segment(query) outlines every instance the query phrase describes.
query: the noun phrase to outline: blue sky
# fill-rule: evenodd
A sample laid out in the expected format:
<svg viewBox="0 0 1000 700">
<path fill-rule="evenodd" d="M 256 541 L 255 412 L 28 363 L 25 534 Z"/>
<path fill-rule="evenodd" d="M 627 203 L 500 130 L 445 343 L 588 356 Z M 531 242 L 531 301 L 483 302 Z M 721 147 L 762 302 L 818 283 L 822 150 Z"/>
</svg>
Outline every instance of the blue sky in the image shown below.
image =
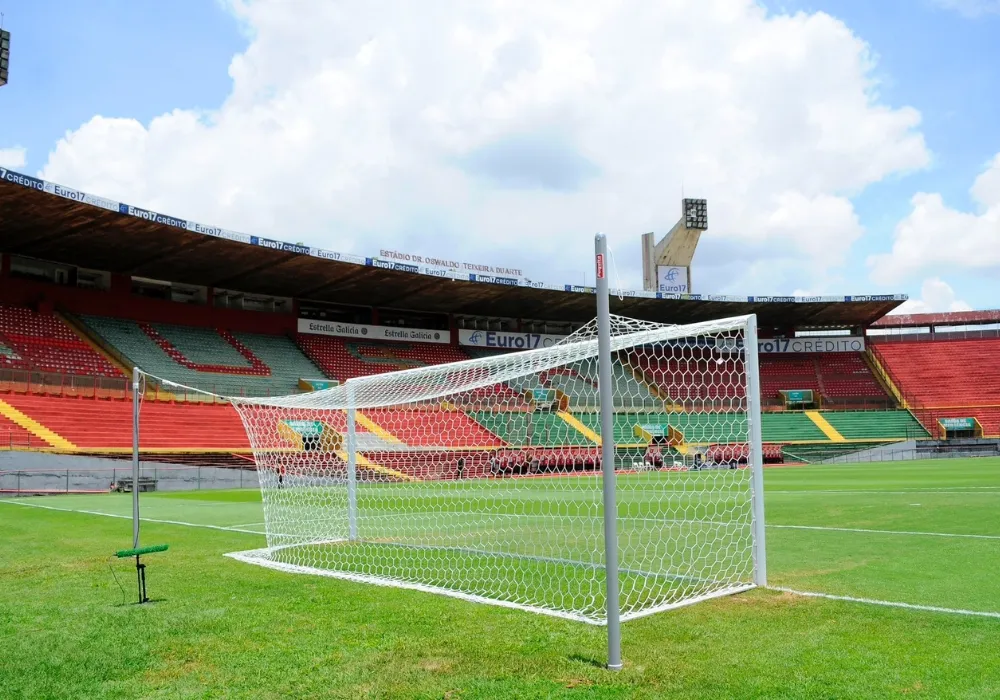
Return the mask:
<svg viewBox="0 0 1000 700">
<path fill-rule="evenodd" d="M 859 259 L 875 253 L 909 209 L 909 198 L 917 191 L 940 192 L 948 204 L 962 210 L 975 210 L 969 194 L 970 184 L 1000 149 L 1000 19 L 1000 13 L 965 14 L 927 0 L 813 0 L 781 3 L 787 10 L 821 10 L 842 19 L 870 45 L 878 58 L 879 90 L 891 104 L 911 104 L 922 113 L 922 129 L 933 157 L 930 168 L 875 184 L 853 199 L 863 222 L 872 235 L 863 239 L 854 249 Z M 948 279 L 958 296 L 978 308 L 1000 307 L 999 289 L 994 272 Z"/>
<path fill-rule="evenodd" d="M 5 27 L 12 32 L 11 83 L 0 91 L 0 148 L 23 147 L 27 152 L 26 172 L 42 172 L 58 142 L 97 116 L 133 118 L 145 126 L 156 116 L 187 109 L 200 116 L 221 108 L 233 91 L 234 79 L 228 74 L 233 57 L 247 50 L 265 20 L 258 15 L 239 23 L 230 8 L 215 0 L 174 0 L 170 3 L 129 0 L 100 0 L 86 3 L 63 0 L 6 0 L 0 8 L 6 13 Z M 912 172 L 893 172 L 857 192 L 846 192 L 866 232 L 850 247 L 849 260 L 829 274 L 834 288 L 822 288 L 822 294 L 902 291 L 917 296 L 931 269 L 886 281 L 871 276 L 866 259 L 891 250 L 893 230 L 911 211 L 910 199 L 918 192 L 940 193 L 949 208 L 976 212 L 968 190 L 1000 147 L 1000 13 L 972 15 L 943 7 L 944 0 L 788 0 L 767 5 L 773 11 L 825 12 L 843 21 L 874 52 L 880 102 L 895 109 L 911 105 L 921 113 L 920 130 L 931 155 L 930 166 Z M 566 188 L 552 179 L 568 167 L 571 189 L 597 179 L 608 168 L 574 151 L 572 133 L 554 133 L 550 127 L 483 142 L 448 161 L 463 164 L 482 188 L 550 187 L 557 199 Z M 952 266 L 945 276 L 956 297 L 977 308 L 998 307 L 996 269 Z M 267 217 L 248 218 L 187 203 L 180 190 L 167 213 L 200 220 L 199 215 L 226 219 L 205 221 L 257 233 Z M 428 205 L 416 209 L 410 221 L 385 222 L 386 247 L 398 245 L 392 236 L 409 230 L 407 242 L 427 231 L 414 221 L 455 221 Z M 364 215 L 316 213 L 313 219 L 348 226 L 379 236 L 378 223 L 354 221 Z M 517 168 L 522 153 L 537 155 L 551 150 L 551 161 L 527 178 Z M 790 276 L 781 289 L 761 289 L 761 293 L 789 292 L 809 285 Z M 286 240 L 307 240 L 310 234 L 274 231 Z M 89 181 L 68 174 L 70 185 L 81 186 Z M 724 245 L 708 246 L 714 254 L 724 255 Z M 637 247 L 619 253 L 619 259 L 637 252 Z M 305 70 L 308 60 L 287 70 Z M 443 254 L 449 251 L 429 248 L 422 252 Z M 801 236 L 810 236 L 809 226 L 802 226 Z M 274 71 L 285 69 L 276 59 Z M 95 192 L 116 197 L 117 192 Z"/>
<path fill-rule="evenodd" d="M 19 145 L 28 150 L 28 170 L 32 173 L 43 166 L 50 150 L 67 131 L 75 129 L 96 114 L 133 117 L 145 121 L 176 108 L 209 108 L 217 106 L 230 89 L 231 81 L 226 70 L 233 55 L 246 46 L 246 38 L 224 7 L 210 0 L 171 0 L 167 2 L 125 0 L 4 0 L 5 26 L 12 34 L 11 82 L 0 92 L 0 111 L 8 146 Z"/>
</svg>

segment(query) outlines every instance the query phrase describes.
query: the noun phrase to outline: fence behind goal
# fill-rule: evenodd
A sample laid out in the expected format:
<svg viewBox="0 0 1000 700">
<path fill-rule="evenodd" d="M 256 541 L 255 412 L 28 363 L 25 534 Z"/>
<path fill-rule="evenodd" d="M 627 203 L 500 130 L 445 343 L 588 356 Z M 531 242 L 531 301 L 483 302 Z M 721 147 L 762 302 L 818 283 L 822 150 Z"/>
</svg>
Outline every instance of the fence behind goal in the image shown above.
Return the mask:
<svg viewBox="0 0 1000 700">
<path fill-rule="evenodd" d="M 251 441 L 259 471 L 268 547 L 232 556 L 279 569 L 424 590 L 601 624 L 607 622 L 597 327 L 594 322 L 553 347 L 353 379 L 333 389 L 280 398 L 233 399 Z M 759 405 L 751 405 L 756 379 L 755 352 L 744 352 L 744 340 L 757 350 L 752 316 L 684 326 L 659 325 L 612 316 L 613 414 L 621 616 L 623 620 L 753 587 L 755 580 L 755 474 L 759 475 Z"/>
</svg>

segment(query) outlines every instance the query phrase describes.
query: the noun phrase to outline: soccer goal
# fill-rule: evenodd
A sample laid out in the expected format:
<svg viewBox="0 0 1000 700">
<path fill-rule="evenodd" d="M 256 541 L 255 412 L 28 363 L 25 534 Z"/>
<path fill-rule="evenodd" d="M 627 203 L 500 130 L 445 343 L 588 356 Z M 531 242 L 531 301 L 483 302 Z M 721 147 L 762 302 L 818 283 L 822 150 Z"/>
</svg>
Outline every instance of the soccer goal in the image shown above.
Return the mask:
<svg viewBox="0 0 1000 700">
<path fill-rule="evenodd" d="M 414 589 L 610 626 L 626 620 L 764 585 L 765 571 L 756 326 L 752 316 L 685 325 L 663 325 L 609 315 L 602 260 L 597 277 L 604 291 L 598 319 L 550 348 L 486 355 L 465 361 L 359 377 L 327 390 L 275 398 L 232 398 L 249 436 L 259 471 L 268 546 L 231 557 L 276 569 Z"/>
</svg>

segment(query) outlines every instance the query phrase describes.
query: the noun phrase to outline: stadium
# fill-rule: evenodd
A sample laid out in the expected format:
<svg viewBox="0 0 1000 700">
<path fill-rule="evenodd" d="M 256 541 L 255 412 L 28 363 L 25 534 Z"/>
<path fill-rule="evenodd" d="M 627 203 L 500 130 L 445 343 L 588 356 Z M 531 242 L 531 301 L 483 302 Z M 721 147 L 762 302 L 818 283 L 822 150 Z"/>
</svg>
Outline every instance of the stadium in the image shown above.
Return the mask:
<svg viewBox="0 0 1000 700">
<path fill-rule="evenodd" d="M 849 632 L 821 635 L 848 662 L 810 661 L 812 672 L 860 695 L 880 695 L 906 675 L 845 677 L 869 641 L 906 648 L 915 633 L 939 658 L 911 674 L 986 662 L 967 650 L 980 639 L 996 639 L 997 605 L 990 593 L 996 536 L 988 533 L 1000 446 L 1000 387 L 995 370 L 1000 312 L 892 315 L 905 296 L 737 297 L 654 291 L 611 291 L 612 444 L 605 444 L 595 340 L 595 288 L 533 283 L 506 270 L 469 271 L 390 256 L 363 258 L 216 228 L 101 198 L 9 170 L 0 170 L 0 488 L 5 507 L 5 528 L 32 549 L 32 529 L 81 528 L 95 537 L 76 585 L 47 584 L 58 603 L 103 615 L 129 569 L 108 570 L 92 548 L 130 541 L 126 523 L 139 490 L 144 537 L 171 541 L 172 551 L 148 560 L 156 614 L 167 616 L 171 601 L 204 594 L 205 581 L 217 575 L 264 607 L 317 583 L 289 572 L 319 574 L 330 595 L 373 611 L 386 604 L 382 584 L 404 589 L 387 606 L 416 606 L 434 617 L 459 604 L 473 628 L 503 624 L 518 628 L 505 653 L 516 657 L 540 623 L 526 612 L 451 602 L 428 592 L 554 615 L 580 650 L 572 673 L 590 686 L 603 663 L 600 636 L 572 620 L 606 624 L 599 476 L 610 457 L 617 472 L 623 620 L 674 610 L 624 627 L 625 673 L 640 673 L 642 648 L 665 629 L 707 624 L 718 645 L 771 624 L 794 640 L 762 642 L 732 658 L 766 669 L 756 682 L 765 696 L 788 683 L 780 667 L 797 650 L 796 636 L 838 621 Z M 749 475 L 756 459 L 766 466 L 769 592 L 763 586 L 759 501 Z M 100 695 L 100 676 L 56 677 L 50 691 Z M 288 611 L 301 624 L 319 607 L 341 624 L 328 597 Z M 759 375 L 742 341 L 754 317 Z M 230 632 L 211 628 L 210 654 L 227 647 Z M 431 670 L 417 684 L 459 683 Z M 101 643 L 125 645 L 125 631 L 115 628 Z M 390 695 L 413 687 L 389 674 Z M 752 424 L 759 409 L 759 454 L 755 456 Z M 658 689 L 671 684 L 655 672 L 645 678 Z M 832 599 L 802 611 L 800 600 Z M 229 669 L 212 682 L 234 683 Z"/>
</svg>

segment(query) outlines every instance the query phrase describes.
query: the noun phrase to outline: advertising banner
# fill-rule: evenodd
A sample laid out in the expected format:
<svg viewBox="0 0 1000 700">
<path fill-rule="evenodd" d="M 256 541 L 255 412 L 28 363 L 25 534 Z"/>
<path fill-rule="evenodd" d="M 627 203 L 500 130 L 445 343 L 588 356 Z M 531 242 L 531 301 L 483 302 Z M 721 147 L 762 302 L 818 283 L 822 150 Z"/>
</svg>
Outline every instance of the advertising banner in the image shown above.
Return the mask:
<svg viewBox="0 0 1000 700">
<path fill-rule="evenodd" d="M 772 339 L 759 339 L 758 344 L 758 353 L 763 354 L 810 353 L 864 352 L 866 348 L 865 338 L 856 336 L 842 336 L 820 337 L 811 337 L 784 338 Z M 736 352 L 742 347 L 742 341 L 735 339 L 720 339 L 714 344 L 717 350 L 725 352 Z"/>
<path fill-rule="evenodd" d="M 378 341 L 413 342 L 447 344 L 451 341 L 450 331 L 392 327 L 347 323 L 299 318 L 298 323 L 298 332 L 349 338 L 361 341 L 367 340 Z"/>
<path fill-rule="evenodd" d="M 528 350 L 553 346 L 566 336 L 558 335 L 493 331 L 484 331 L 463 329 L 458 331 L 459 337 L 459 345 L 491 349 L 514 350 Z"/>
<path fill-rule="evenodd" d="M 689 272 L 687 267 L 679 266 L 662 266 L 657 266 L 657 288 L 659 292 L 675 294 L 686 294 L 690 293 L 689 279 Z"/>
</svg>

